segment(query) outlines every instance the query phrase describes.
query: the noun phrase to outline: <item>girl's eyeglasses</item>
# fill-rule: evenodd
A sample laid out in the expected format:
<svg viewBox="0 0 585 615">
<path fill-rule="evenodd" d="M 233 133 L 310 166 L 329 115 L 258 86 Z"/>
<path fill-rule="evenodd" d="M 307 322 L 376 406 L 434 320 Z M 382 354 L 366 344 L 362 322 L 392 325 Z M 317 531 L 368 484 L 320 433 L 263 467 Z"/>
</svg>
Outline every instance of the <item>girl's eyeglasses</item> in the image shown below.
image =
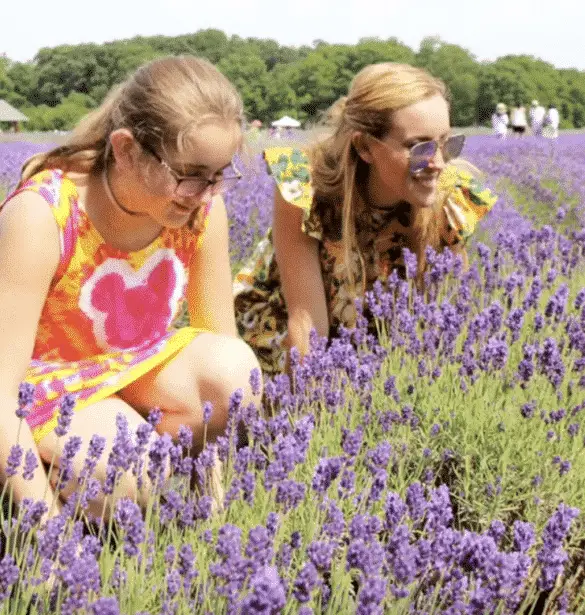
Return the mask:
<svg viewBox="0 0 585 615">
<path fill-rule="evenodd" d="M 224 171 L 220 177 L 211 180 L 201 176 L 180 175 L 164 160 L 151 148 L 141 143 L 144 150 L 153 156 L 172 176 L 176 183 L 174 194 L 179 197 L 192 197 L 199 196 L 211 187 L 211 191 L 212 195 L 228 191 L 234 187 L 243 176 L 236 168 L 232 161 L 231 169 Z"/>
<path fill-rule="evenodd" d="M 448 162 L 458 157 L 462 153 L 466 138 L 464 134 L 457 134 L 442 140 L 431 140 L 418 143 L 409 148 L 409 170 L 411 175 L 417 175 L 424 171 L 430 165 L 440 146 L 443 159 Z M 389 145 L 383 141 L 375 139 L 386 146 Z"/>
</svg>

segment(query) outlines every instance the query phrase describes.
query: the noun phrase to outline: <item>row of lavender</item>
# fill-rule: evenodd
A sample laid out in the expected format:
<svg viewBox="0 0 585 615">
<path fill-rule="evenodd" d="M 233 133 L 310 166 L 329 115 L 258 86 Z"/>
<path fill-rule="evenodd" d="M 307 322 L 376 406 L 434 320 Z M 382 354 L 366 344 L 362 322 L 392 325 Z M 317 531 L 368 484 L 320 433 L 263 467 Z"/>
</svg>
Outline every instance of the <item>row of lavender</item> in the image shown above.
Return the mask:
<svg viewBox="0 0 585 615">
<path fill-rule="evenodd" d="M 148 452 L 143 449 L 149 433 L 140 433 L 134 442 L 123 423 L 110 461 L 112 482 L 102 487 L 90 475 L 103 443 L 96 434 L 83 476 L 71 477 L 67 469 L 80 444 L 65 435 L 62 482 L 79 481 L 79 493 L 62 516 L 39 528 L 40 507 L 29 502 L 11 524 L 5 521 L 0 571 L 1 613 L 22 613 L 34 601 L 38 612 L 112 614 L 121 613 L 448 613 L 581 612 L 585 462 L 581 413 L 585 407 L 585 234 L 566 219 L 581 220 L 581 198 L 574 143 L 500 142 L 470 139 L 469 155 L 508 195 L 505 207 L 492 211 L 468 272 L 462 273 L 458 259 L 430 254 L 429 295 L 423 299 L 396 277 L 367 296 L 362 309 L 375 318 L 376 336 L 364 316 L 355 331 L 346 331 L 329 346 L 315 339 L 312 354 L 294 369 L 293 387 L 286 376 L 265 383 L 271 419 L 257 408 L 242 406 L 234 394 L 228 434 L 193 460 L 189 455 L 190 435 L 186 429 L 177 444 L 164 437 Z M 271 183 L 260 164 L 228 198 L 234 265 L 247 256 L 269 223 Z M 115 477 L 144 465 L 155 482 L 166 462 L 173 468 L 174 483 L 154 492 L 145 515 L 130 500 L 118 500 L 112 521 L 88 520 L 87 499 L 100 487 L 113 496 Z M 204 485 L 216 457 L 223 462 L 226 493 L 223 509 L 213 512 L 213 498 L 187 489 L 192 471 Z M 24 452 L 15 451 L 11 471 L 30 473 Z M 248 444 L 236 446 L 235 425 L 243 421 L 248 427 Z M 535 204 L 548 226 L 533 229 Z M 511 194 L 521 197 L 523 206 L 513 211 Z"/>
</svg>

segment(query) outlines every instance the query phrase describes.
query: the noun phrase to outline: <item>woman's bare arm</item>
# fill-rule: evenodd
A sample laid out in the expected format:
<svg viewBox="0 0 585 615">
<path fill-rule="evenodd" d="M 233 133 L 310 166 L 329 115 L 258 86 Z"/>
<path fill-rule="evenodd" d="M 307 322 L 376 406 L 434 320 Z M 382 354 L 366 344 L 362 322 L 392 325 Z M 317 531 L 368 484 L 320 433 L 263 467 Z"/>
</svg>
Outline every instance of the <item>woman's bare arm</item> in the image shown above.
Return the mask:
<svg viewBox="0 0 585 615">
<path fill-rule="evenodd" d="M 319 256 L 319 245 L 317 240 L 304 234 L 301 228 L 303 217 L 303 210 L 287 202 L 276 188 L 275 194 L 272 232 L 276 259 L 280 275 L 283 293 L 288 313 L 288 348 L 297 347 L 302 356 L 309 351 L 309 334 L 313 327 L 320 336 L 327 336 L 329 329 L 328 314 Z"/>
</svg>

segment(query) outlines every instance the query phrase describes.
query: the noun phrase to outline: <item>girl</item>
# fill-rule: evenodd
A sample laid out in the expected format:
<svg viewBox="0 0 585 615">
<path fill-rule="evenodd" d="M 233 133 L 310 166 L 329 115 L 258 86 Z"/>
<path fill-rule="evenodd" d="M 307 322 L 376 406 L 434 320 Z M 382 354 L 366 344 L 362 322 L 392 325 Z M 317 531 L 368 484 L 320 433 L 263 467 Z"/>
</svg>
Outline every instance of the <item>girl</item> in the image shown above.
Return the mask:
<svg viewBox="0 0 585 615">
<path fill-rule="evenodd" d="M 225 430 L 229 397 L 239 387 L 243 392 L 243 403 L 259 402 L 260 391 L 250 391 L 249 374 L 258 364 L 250 348 L 237 337 L 232 300 L 226 212 L 220 192 L 239 180 L 232 160 L 242 141 L 243 108 L 235 88 L 209 62 L 193 57 L 162 58 L 145 65 L 110 93 L 102 105 L 79 124 L 66 144 L 32 158 L 25 164 L 19 185 L 0 208 L 0 420 L 0 479 L 10 481 L 17 501 L 27 497 L 52 503 L 53 491 L 45 493 L 46 475 L 37 470 L 32 481 L 6 476 L 7 456 L 19 430 L 15 411 L 21 381 L 35 386 L 30 412 L 20 431 L 20 446 L 33 450 L 39 461 L 50 462 L 60 443 L 55 431 L 60 405 L 76 400 L 69 434 L 81 436 L 84 446 L 74 459 L 74 471 L 80 472 L 92 434 L 104 435 L 107 443 L 95 476 L 104 481 L 107 458 L 116 432 L 116 416 L 121 413 L 134 431 L 154 406 L 164 413 L 156 430 L 176 436 L 180 425 L 190 426 L 199 445 L 203 434 L 203 404 L 210 401 L 213 408 L 206 431 L 211 439 Z M 191 326 L 176 330 L 172 324 L 186 298 Z M 121 493 L 133 497 L 136 486 L 128 472 Z M 54 483 L 58 470 L 56 466 L 50 479 Z M 91 507 L 101 511 L 100 501 Z"/>
<path fill-rule="evenodd" d="M 425 269 L 425 249 L 428 245 L 440 251 L 446 247 L 465 256 L 465 243 L 480 218 L 492 207 L 496 199 L 475 180 L 470 165 L 452 163 L 463 147 L 464 136 L 451 134 L 445 84 L 420 68 L 394 63 L 383 63 L 365 67 L 352 81 L 347 97 L 335 104 L 328 119 L 333 133 L 307 153 L 291 148 L 273 148 L 264 152 L 265 159 L 277 185 L 274 200 L 273 225 L 246 266 L 237 274 L 234 286 L 236 314 L 240 335 L 253 347 L 265 372 L 272 375 L 285 369 L 286 349 L 296 346 L 302 355 L 308 351 L 310 330 L 314 328 L 320 336 L 334 335 L 340 323 L 350 328 L 355 322 L 354 299 L 369 290 L 376 279 L 387 277 L 394 268 L 404 275 L 403 246 L 418 255 L 419 284 Z"/>
</svg>

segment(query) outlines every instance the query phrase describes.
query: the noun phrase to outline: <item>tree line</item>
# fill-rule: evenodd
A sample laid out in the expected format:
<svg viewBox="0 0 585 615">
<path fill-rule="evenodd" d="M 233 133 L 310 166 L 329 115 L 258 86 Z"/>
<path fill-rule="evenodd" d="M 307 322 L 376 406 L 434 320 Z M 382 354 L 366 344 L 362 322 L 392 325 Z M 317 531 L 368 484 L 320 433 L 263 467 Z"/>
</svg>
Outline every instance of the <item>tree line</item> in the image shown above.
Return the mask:
<svg viewBox="0 0 585 615">
<path fill-rule="evenodd" d="M 194 54 L 204 57 L 213 63 L 234 83 L 241 93 L 249 120 L 258 119 L 266 123 L 284 114 L 293 116 L 307 124 L 316 122 L 324 110 L 346 91 L 353 76 L 367 64 L 386 61 L 404 62 L 423 67 L 446 82 L 452 96 L 452 122 L 454 126 L 487 125 L 496 104 L 501 101 L 510 106 L 521 102 L 526 105 L 535 98 L 545 105 L 554 103 L 561 113 L 561 128 L 580 128 L 585 126 L 585 71 L 556 68 L 551 64 L 529 55 L 508 55 L 491 62 L 480 62 L 468 50 L 435 37 L 425 38 L 416 52 L 397 39 L 362 38 L 357 44 L 331 44 L 317 39 L 311 46 L 284 46 L 271 39 L 229 37 L 220 30 L 206 29 L 189 35 L 140 37 L 101 44 L 64 45 L 40 50 L 31 62 L 15 62 L 0 56 L 0 96 L 28 116 L 27 130 L 68 130 L 89 110 L 100 103 L 109 89 L 142 63 L 162 55 Z"/>
</svg>

